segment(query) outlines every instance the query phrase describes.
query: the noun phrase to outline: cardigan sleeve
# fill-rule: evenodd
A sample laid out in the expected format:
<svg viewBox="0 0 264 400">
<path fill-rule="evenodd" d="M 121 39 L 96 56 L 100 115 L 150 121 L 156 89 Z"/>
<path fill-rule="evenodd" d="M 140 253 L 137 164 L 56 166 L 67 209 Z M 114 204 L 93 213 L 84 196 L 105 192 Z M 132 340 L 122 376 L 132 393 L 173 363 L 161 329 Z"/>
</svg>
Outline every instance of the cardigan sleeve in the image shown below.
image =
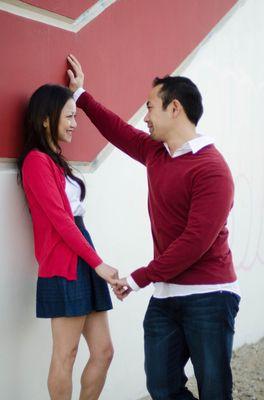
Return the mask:
<svg viewBox="0 0 264 400">
<path fill-rule="evenodd" d="M 63 240 L 72 251 L 82 258 L 93 268 L 95 268 L 102 263 L 101 259 L 85 239 L 69 214 L 65 209 L 61 195 L 51 166 L 45 154 L 37 153 L 30 153 L 26 158 L 23 164 L 23 168 L 22 172 L 23 178 L 23 184 L 26 195 L 30 191 L 32 196 Z"/>
<path fill-rule="evenodd" d="M 225 169 L 219 170 L 216 169 L 203 172 L 197 177 L 193 183 L 191 204 L 186 227 L 181 235 L 170 244 L 164 253 L 149 263 L 146 267 L 142 267 L 134 271 L 131 276 L 140 287 L 144 287 L 153 282 L 168 282 L 190 267 L 196 262 L 209 250 L 216 240 L 221 231 L 223 235 L 227 234 L 226 222 L 231 208 L 233 204 L 234 190 L 233 181 L 229 170 Z"/>
<path fill-rule="evenodd" d="M 137 129 L 124 121 L 118 116 L 111 111 L 107 109 L 99 103 L 87 92 L 83 92 L 77 100 L 77 106 L 83 110 L 102 135 L 110 142 L 131 157 L 145 165 L 147 161 L 157 150 L 162 145 L 150 138 L 150 135 L 143 131 Z"/>
</svg>

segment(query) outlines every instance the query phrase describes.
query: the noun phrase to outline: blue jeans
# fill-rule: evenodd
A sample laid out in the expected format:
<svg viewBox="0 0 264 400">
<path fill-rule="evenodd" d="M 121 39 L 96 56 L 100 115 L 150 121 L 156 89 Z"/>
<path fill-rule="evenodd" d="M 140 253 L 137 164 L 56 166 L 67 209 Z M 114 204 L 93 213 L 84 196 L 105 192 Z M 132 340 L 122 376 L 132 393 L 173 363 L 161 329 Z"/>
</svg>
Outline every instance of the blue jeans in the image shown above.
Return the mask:
<svg viewBox="0 0 264 400">
<path fill-rule="evenodd" d="M 153 400 L 190 400 L 195 398 L 185 386 L 187 378 L 184 372 L 184 368 L 189 358 L 192 362 L 198 386 L 200 400 L 232 400 L 232 374 L 230 364 L 232 352 L 234 329 L 234 322 L 239 306 L 240 297 L 230 292 L 219 291 L 214 293 L 198 294 L 180 297 L 174 297 L 163 299 L 151 298 L 144 321 L 145 355 L 145 368 L 147 379 L 147 388 Z"/>
</svg>

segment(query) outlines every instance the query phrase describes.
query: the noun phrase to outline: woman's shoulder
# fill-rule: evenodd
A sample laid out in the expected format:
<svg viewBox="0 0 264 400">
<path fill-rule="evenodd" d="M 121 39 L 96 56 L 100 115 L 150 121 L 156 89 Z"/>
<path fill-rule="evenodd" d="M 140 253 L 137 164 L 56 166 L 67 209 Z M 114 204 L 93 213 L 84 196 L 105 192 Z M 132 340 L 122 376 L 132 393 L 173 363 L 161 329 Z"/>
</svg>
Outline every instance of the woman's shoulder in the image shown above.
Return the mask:
<svg viewBox="0 0 264 400">
<path fill-rule="evenodd" d="M 39 150 L 35 149 L 32 149 L 27 155 L 24 160 L 22 168 L 22 172 L 27 174 L 29 172 L 33 173 L 33 169 L 44 172 L 50 170 L 54 170 L 54 168 L 53 163 L 55 166 L 55 164 L 51 157 L 47 154 Z"/>
<path fill-rule="evenodd" d="M 23 163 L 22 170 L 23 183 L 24 187 L 25 187 L 39 181 L 43 181 L 43 177 L 50 177 L 50 179 L 55 179 L 59 175 L 64 177 L 64 176 L 57 165 L 48 154 L 45 153 L 36 149 L 29 152 L 25 158 Z"/>
<path fill-rule="evenodd" d="M 48 154 L 37 149 L 33 149 L 29 151 L 29 152 L 26 156 L 23 164 L 47 164 L 54 163 L 54 162 L 50 156 Z"/>
<path fill-rule="evenodd" d="M 25 158 L 25 160 L 36 158 L 45 159 L 50 159 L 50 158 L 48 154 L 37 149 L 33 149 L 29 151 Z"/>
</svg>

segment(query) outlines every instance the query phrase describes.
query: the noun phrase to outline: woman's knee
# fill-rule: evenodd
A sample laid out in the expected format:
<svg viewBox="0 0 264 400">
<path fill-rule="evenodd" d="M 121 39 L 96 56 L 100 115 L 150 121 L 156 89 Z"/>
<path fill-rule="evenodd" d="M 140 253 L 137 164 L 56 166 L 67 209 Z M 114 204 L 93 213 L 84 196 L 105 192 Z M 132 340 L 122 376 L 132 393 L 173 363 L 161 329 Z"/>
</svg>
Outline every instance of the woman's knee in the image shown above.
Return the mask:
<svg viewBox="0 0 264 400">
<path fill-rule="evenodd" d="M 74 346 L 66 348 L 56 348 L 56 346 L 53 350 L 53 360 L 64 368 L 70 369 L 72 368 L 76 358 L 78 349 L 78 345 L 74 345 Z"/>
<path fill-rule="evenodd" d="M 90 358 L 93 361 L 101 365 L 109 366 L 112 360 L 114 355 L 114 351 L 113 347 L 111 343 L 109 343 L 109 344 L 101 348 L 97 351 L 91 351 Z"/>
</svg>

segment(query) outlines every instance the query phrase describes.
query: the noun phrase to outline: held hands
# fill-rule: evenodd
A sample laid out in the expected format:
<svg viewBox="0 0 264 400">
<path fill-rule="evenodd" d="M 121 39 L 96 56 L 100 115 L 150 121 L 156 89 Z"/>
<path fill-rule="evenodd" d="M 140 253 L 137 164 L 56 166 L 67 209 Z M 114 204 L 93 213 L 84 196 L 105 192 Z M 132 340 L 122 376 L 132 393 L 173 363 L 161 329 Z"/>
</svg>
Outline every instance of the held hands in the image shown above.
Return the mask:
<svg viewBox="0 0 264 400">
<path fill-rule="evenodd" d="M 113 290 L 117 298 L 121 301 L 125 298 L 130 294 L 132 290 L 129 286 L 126 278 L 121 278 L 123 279 L 118 279 L 114 280 L 113 284 L 111 284 Z"/>
<path fill-rule="evenodd" d="M 110 284 L 117 298 L 122 301 L 126 297 L 130 294 L 132 290 L 129 286 L 127 282 L 126 278 L 119 279 L 118 274 L 118 270 L 104 263 L 102 263 L 96 267 L 95 270 L 98 275 Z"/>
<path fill-rule="evenodd" d="M 82 70 L 81 65 L 78 60 L 74 56 L 70 54 L 67 58 L 67 60 L 70 65 L 72 69 L 67 69 L 67 73 L 69 77 L 69 89 L 73 92 L 75 92 L 78 88 L 83 87 L 84 81 L 84 74 Z"/>
</svg>

